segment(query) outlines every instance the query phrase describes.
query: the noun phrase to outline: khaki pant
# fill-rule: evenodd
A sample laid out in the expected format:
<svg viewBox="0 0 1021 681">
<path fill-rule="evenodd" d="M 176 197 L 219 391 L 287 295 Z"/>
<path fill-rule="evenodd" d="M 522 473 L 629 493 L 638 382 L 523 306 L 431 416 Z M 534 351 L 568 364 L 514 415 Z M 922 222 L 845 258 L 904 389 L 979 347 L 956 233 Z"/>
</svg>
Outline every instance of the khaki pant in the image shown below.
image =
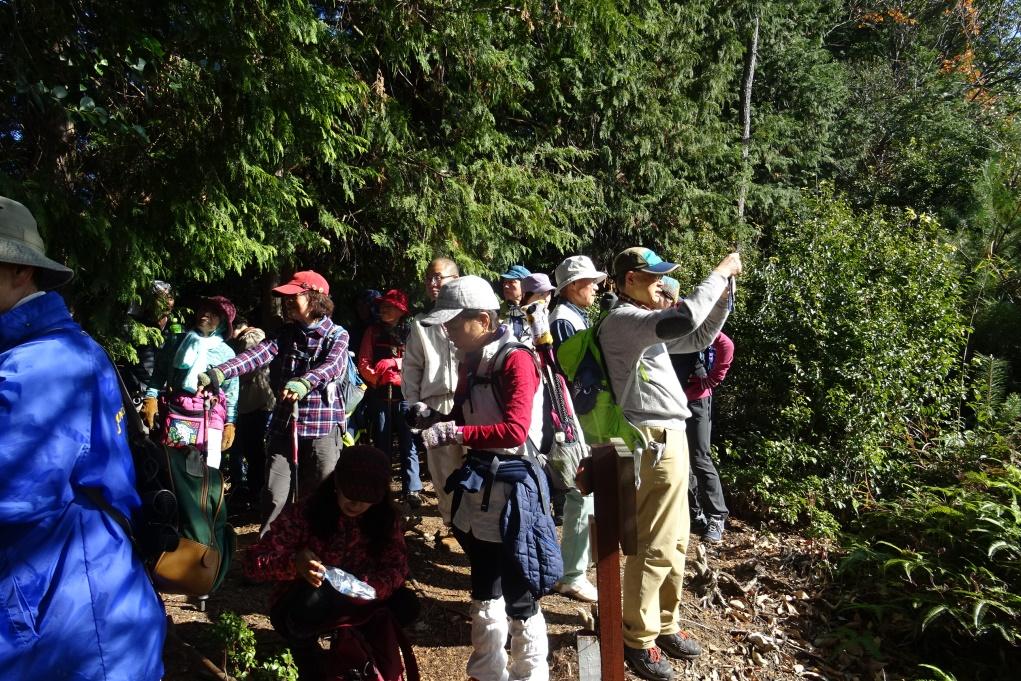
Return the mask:
<svg viewBox="0 0 1021 681">
<path fill-rule="evenodd" d="M 652 452 L 643 452 L 640 469 L 640 486 L 637 492 L 638 553 L 627 557 L 623 583 L 623 627 L 624 643 L 631 648 L 651 648 L 658 636 L 679 632 L 679 611 L 690 524 L 688 509 L 688 461 L 687 440 L 684 432 L 659 428 L 643 428 L 647 439 L 665 444 L 661 459 L 654 467 Z"/>
<path fill-rule="evenodd" d="M 449 526 L 451 522 L 451 512 L 452 494 L 447 493 L 444 488 L 448 477 L 464 465 L 465 451 L 463 446 L 457 444 L 427 449 L 427 461 L 428 469 L 438 501 L 438 510 L 445 525 Z"/>
</svg>

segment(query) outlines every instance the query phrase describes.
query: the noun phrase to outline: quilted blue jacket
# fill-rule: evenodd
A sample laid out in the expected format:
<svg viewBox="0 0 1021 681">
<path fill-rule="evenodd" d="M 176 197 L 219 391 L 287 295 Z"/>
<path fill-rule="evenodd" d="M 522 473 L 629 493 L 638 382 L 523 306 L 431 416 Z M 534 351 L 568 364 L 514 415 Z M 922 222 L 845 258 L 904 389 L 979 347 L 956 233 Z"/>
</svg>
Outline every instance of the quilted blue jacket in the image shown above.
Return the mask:
<svg viewBox="0 0 1021 681">
<path fill-rule="evenodd" d="M 526 460 L 510 456 L 501 458 L 495 476 L 490 476 L 491 462 L 472 454 L 462 469 L 451 476 L 447 484 L 447 492 L 455 492 L 455 510 L 462 492 L 480 492 L 490 482 L 505 482 L 514 484 L 513 491 L 501 513 L 500 524 L 505 558 L 521 570 L 534 597 L 538 598 L 551 592 L 554 584 L 563 576 L 563 563 L 554 523 L 549 511 L 550 493 L 545 476 Z"/>
<path fill-rule="evenodd" d="M 103 351 L 71 318 L 60 296 L 50 291 L 0 315 L 0 493 L 0 679 L 54 679 L 84 681 L 156 681 L 163 675 L 161 656 L 166 626 L 164 610 L 121 527 L 80 492 L 83 487 L 97 488 L 111 505 L 129 517 L 141 504 L 134 486 L 134 469 L 122 426 L 123 408 L 113 368 Z"/>
</svg>

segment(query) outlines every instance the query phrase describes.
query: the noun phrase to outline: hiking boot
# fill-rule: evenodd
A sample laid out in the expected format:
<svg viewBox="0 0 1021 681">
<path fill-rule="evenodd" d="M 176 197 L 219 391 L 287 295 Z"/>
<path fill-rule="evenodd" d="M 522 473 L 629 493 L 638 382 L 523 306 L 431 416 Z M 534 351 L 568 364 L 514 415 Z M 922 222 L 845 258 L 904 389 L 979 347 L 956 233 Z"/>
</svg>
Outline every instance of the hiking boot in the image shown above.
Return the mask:
<svg viewBox="0 0 1021 681">
<path fill-rule="evenodd" d="M 670 657 L 677 659 L 692 659 L 701 655 L 701 648 L 698 642 L 694 639 L 685 631 L 680 631 L 674 634 L 658 636 L 655 642 L 660 649 Z"/>
<path fill-rule="evenodd" d="M 659 648 L 655 647 L 647 649 L 634 648 L 624 645 L 624 656 L 629 668 L 638 676 L 649 681 L 671 681 L 674 677 L 674 671 L 668 660 L 663 656 Z"/>
<path fill-rule="evenodd" d="M 587 579 L 583 579 L 576 582 L 567 583 L 559 581 L 554 585 L 553 590 L 558 593 L 578 601 L 586 603 L 596 603 L 598 600 L 598 593 L 596 587 L 590 583 Z"/>
<path fill-rule="evenodd" d="M 701 513 L 691 518 L 690 533 L 702 537 L 708 529 L 708 522 L 705 516 Z"/>
<path fill-rule="evenodd" d="M 725 516 L 712 516 L 708 518 L 708 525 L 706 531 L 702 536 L 702 540 L 711 543 L 716 544 L 721 543 L 725 524 Z"/>
<path fill-rule="evenodd" d="M 421 508 L 423 504 L 423 500 L 418 492 L 411 492 L 406 496 L 405 500 L 408 506 L 412 510 L 417 510 Z"/>
</svg>

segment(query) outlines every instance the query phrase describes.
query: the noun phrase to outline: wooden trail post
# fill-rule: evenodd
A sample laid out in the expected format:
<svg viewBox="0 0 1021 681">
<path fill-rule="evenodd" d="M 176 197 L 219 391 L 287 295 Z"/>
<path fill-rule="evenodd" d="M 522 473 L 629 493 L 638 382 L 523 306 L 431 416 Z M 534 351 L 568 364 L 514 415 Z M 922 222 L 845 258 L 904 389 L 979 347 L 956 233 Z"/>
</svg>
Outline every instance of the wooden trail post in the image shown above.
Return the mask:
<svg viewBox="0 0 1021 681">
<path fill-rule="evenodd" d="M 590 479 L 594 496 L 595 514 L 591 525 L 596 558 L 599 623 L 598 628 L 598 664 L 593 646 L 589 645 L 584 656 L 579 655 L 580 680 L 625 681 L 622 630 L 622 601 L 620 552 L 631 556 L 637 552 L 636 499 L 634 458 L 621 440 L 614 438 L 610 443 L 593 446 Z M 586 644 L 579 639 L 579 648 Z"/>
</svg>

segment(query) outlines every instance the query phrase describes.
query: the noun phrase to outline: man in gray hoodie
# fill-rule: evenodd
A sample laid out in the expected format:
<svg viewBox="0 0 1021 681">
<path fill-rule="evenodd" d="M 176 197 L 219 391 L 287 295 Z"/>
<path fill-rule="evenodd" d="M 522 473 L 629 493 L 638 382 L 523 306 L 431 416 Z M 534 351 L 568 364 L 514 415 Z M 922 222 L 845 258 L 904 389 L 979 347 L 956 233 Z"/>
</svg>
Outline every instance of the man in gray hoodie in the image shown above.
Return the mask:
<svg viewBox="0 0 1021 681">
<path fill-rule="evenodd" d="M 674 677 L 671 664 L 661 656 L 661 651 L 674 658 L 687 659 L 700 655 L 700 645 L 679 627 L 679 610 L 690 521 L 687 508 L 688 456 L 684 420 L 691 414 L 668 354 L 696 351 L 707 346 L 720 331 L 729 314 L 728 281 L 742 270 L 738 253 L 729 254 L 689 297 L 670 308 L 661 309 L 661 278 L 680 266 L 662 260 L 649 248 L 633 247 L 618 254 L 613 263 L 613 277 L 621 300 L 601 323 L 599 339 L 614 393 L 626 417 L 642 431 L 649 445 L 641 454 L 637 503 L 638 552 L 626 560 L 623 588 L 623 624 L 626 662 L 639 677 L 656 681 L 668 681 Z"/>
</svg>

